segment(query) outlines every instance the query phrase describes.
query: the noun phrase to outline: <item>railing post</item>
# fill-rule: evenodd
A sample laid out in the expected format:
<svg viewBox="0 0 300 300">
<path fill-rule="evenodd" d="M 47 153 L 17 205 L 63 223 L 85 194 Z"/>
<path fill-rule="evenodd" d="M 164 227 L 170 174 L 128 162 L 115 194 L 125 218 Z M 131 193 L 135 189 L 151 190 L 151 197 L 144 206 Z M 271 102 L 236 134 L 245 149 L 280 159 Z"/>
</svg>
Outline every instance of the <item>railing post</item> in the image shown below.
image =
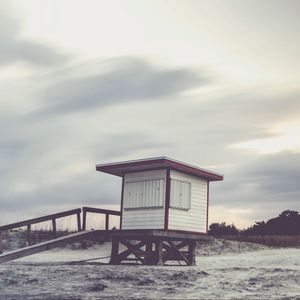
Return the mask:
<svg viewBox="0 0 300 300">
<path fill-rule="evenodd" d="M 81 231 L 81 213 L 77 213 L 77 221 L 78 231 Z"/>
<path fill-rule="evenodd" d="M 28 241 L 28 246 L 31 246 L 32 245 L 31 234 L 31 225 L 29 225 L 31 224 L 27 225 L 27 229 Z"/>
<path fill-rule="evenodd" d="M 107 213 L 104 215 L 106 216 L 105 219 L 105 229 L 106 231 L 109 230 L 109 214 Z"/>
<path fill-rule="evenodd" d="M 56 227 L 56 220 L 54 217 L 52 220 L 52 224 L 53 234 L 56 239 L 57 228 Z"/>
<path fill-rule="evenodd" d="M 85 231 L 86 229 L 86 218 L 87 210 L 86 212 L 85 208 L 83 208 L 83 225 L 82 230 Z"/>
<path fill-rule="evenodd" d="M 3 248 L 2 237 L 2 233 L 0 230 L 0 254 L 4 253 L 3 252 Z"/>
</svg>

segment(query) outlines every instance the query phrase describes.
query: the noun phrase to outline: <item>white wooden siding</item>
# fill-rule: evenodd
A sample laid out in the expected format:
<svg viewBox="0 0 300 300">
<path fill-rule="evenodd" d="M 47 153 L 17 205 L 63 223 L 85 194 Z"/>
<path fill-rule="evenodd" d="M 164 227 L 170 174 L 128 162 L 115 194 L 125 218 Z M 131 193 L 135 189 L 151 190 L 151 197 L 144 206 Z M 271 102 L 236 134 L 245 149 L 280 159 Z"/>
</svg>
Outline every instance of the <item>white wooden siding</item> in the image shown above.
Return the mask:
<svg viewBox="0 0 300 300">
<path fill-rule="evenodd" d="M 165 188 L 166 178 L 166 170 L 155 170 L 153 171 L 137 172 L 125 174 L 124 181 L 123 209 L 122 224 L 122 229 L 164 229 L 164 223 Z M 139 206 L 139 200 L 134 195 L 133 199 L 128 193 L 134 189 L 140 196 L 143 189 L 148 196 L 143 195 L 142 205 L 149 205 L 145 208 L 137 208 L 137 203 Z M 160 204 L 160 207 L 150 208 L 150 203 L 154 201 Z M 157 181 L 159 184 L 160 189 L 158 195 L 154 194 L 157 192 Z M 133 208 L 134 205 L 136 209 L 127 209 L 129 208 Z M 157 195 L 154 198 L 153 195 Z M 149 183 L 152 182 L 152 185 Z"/>
<path fill-rule="evenodd" d="M 164 210 L 165 209 L 162 208 L 158 209 L 142 209 L 130 210 L 126 210 L 123 212 L 122 225 L 122 229 L 163 229 L 164 227 Z"/>
<path fill-rule="evenodd" d="M 207 180 L 188 175 L 177 171 L 171 170 L 170 175 L 172 179 L 191 183 L 191 206 L 189 210 L 183 210 L 172 208 L 169 209 L 169 229 L 178 230 L 192 231 L 206 233 L 207 206 Z M 172 202 L 172 199 L 169 200 Z M 172 198 L 172 192 L 171 195 Z"/>
</svg>

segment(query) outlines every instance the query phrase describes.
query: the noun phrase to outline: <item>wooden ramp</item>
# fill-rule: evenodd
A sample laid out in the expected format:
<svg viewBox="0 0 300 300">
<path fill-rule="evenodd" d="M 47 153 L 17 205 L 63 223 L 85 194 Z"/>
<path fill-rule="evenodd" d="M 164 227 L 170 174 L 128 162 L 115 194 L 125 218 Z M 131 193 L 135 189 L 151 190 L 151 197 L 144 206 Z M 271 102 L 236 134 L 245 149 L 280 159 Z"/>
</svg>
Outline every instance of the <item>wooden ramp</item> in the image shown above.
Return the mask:
<svg viewBox="0 0 300 300">
<path fill-rule="evenodd" d="M 31 255 L 45 251 L 55 248 L 63 246 L 67 244 L 79 241 L 86 239 L 94 239 L 105 238 L 105 232 L 102 230 L 95 230 L 91 231 L 83 231 L 72 234 L 37 244 L 20 249 L 5 253 L 0 255 L 0 264 L 6 262 L 17 259 L 23 257 Z"/>
</svg>

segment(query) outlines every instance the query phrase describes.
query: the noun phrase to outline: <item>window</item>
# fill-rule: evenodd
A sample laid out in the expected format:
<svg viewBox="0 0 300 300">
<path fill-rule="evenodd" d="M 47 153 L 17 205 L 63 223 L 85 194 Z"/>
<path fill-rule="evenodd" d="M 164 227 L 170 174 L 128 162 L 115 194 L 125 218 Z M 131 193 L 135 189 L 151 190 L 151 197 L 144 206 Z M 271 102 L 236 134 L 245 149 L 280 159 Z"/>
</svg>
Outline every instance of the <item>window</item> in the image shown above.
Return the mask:
<svg viewBox="0 0 300 300">
<path fill-rule="evenodd" d="M 191 183 L 177 180 L 171 179 L 171 190 L 170 203 L 170 207 L 178 209 L 187 210 L 189 210 L 191 205 Z"/>
<path fill-rule="evenodd" d="M 131 209 L 146 208 L 150 208 L 163 207 L 164 199 L 164 179 L 156 179 L 154 180 L 147 180 L 143 181 L 129 182 L 125 183 L 124 188 L 124 209 Z"/>
</svg>

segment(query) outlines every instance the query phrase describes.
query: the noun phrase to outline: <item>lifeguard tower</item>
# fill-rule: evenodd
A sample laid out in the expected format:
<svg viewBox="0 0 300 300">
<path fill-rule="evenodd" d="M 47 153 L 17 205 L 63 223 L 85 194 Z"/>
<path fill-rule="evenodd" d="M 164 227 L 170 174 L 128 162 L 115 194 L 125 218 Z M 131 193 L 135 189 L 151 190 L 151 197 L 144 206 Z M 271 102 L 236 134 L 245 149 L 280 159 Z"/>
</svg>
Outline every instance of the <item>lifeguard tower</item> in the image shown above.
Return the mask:
<svg viewBox="0 0 300 300">
<path fill-rule="evenodd" d="M 223 180 L 223 175 L 200 168 L 165 157 L 153 158 L 122 162 L 96 165 L 96 170 L 116 176 L 122 177 L 121 210 L 117 211 L 98 208 L 83 207 L 0 226 L 0 264 L 16 259 L 65 245 L 71 243 L 88 239 L 107 241 L 112 240 L 110 264 L 120 264 L 124 262 L 134 262 L 149 265 L 162 265 L 170 261 L 183 262 L 187 265 L 194 265 L 196 242 L 200 240 L 207 239 L 209 191 L 209 182 Z M 27 226 L 28 243 L 26 247 L 8 252 L 3 253 L 3 237 L 8 231 Z M 32 239 L 32 225 L 51 221 L 54 238 L 44 242 L 34 243 Z M 78 232 L 74 232 L 62 237 L 57 237 L 57 220 L 71 216 L 76 216 Z M 94 213 L 104 215 L 105 229 L 87 230 L 87 213 Z M 110 216 L 118 216 L 120 220 L 120 229 L 110 229 Z"/>
<path fill-rule="evenodd" d="M 223 175 L 184 163 L 165 157 L 152 158 L 114 163 L 96 165 L 96 170 L 116 176 L 122 177 L 120 230 L 111 233 L 112 241 L 112 249 L 111 264 L 117 264 L 129 259 L 130 254 L 147 264 L 162 264 L 166 261 L 175 260 L 182 260 L 192 266 L 195 262 L 195 241 L 203 239 L 207 235 L 208 223 L 209 182 L 223 180 Z M 120 243 L 127 247 L 127 251 L 119 253 Z M 139 241 L 133 244 L 132 241 Z M 187 251 L 181 250 L 187 248 Z"/>
</svg>

